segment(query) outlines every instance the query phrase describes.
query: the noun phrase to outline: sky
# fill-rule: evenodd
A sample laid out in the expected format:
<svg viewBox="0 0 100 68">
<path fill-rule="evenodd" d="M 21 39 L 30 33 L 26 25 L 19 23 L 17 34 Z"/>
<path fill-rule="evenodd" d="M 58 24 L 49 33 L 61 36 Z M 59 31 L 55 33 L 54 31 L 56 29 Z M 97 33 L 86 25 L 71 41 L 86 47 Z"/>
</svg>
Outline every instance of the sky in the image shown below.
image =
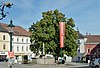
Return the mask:
<svg viewBox="0 0 100 68">
<path fill-rule="evenodd" d="M 100 35 L 100 0 L 0 0 L 0 1 L 4 3 L 8 2 L 13 3 L 13 5 L 11 9 L 7 9 L 5 10 L 9 12 L 9 15 L 8 13 L 7 17 L 2 20 L 0 20 L 0 22 L 9 24 L 9 21 L 12 20 L 13 20 L 13 24 L 16 25 L 22 26 L 23 28 L 27 29 L 33 24 L 31 23 L 36 23 L 36 21 L 39 21 L 42 17 L 42 12 L 45 12 L 49 10 L 53 10 L 57 9 L 64 14 L 65 14 L 65 15 L 67 19 L 72 17 L 74 19 L 75 23 L 76 27 L 75 25 L 75 30 L 76 30 L 78 26 L 78 28 L 80 32 L 81 33 L 85 35 L 86 33 L 87 32 L 94 35 Z"/>
</svg>

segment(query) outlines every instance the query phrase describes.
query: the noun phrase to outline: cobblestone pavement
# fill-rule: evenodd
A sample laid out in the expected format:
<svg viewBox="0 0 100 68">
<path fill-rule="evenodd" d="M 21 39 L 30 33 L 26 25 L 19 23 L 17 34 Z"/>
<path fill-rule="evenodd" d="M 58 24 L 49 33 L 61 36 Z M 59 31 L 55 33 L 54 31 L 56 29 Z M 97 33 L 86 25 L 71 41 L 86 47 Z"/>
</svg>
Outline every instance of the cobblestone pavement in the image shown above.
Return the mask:
<svg viewBox="0 0 100 68">
<path fill-rule="evenodd" d="M 68 64 L 58 64 L 60 65 L 56 64 L 49 65 L 45 64 L 46 65 L 42 64 L 16 64 L 12 65 L 12 68 L 89 68 L 87 64 L 79 64 L 72 63 Z M 8 63 L 2 62 L 0 62 L 0 68 L 10 68 L 8 65 Z"/>
</svg>

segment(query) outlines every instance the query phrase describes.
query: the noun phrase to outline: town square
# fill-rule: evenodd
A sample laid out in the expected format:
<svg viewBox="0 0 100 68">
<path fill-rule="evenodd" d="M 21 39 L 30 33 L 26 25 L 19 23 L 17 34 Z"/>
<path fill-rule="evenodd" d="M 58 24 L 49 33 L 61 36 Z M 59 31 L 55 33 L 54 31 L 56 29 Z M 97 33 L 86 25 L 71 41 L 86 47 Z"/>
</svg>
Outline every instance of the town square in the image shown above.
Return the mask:
<svg viewBox="0 0 100 68">
<path fill-rule="evenodd" d="M 77 0 L 29 0 L 0 0 L 0 68 L 52 68 L 100 68 L 100 26 L 99 28 L 100 22 L 100 9 L 99 4 L 100 6 L 100 1 L 98 0 L 81 0 L 83 1 Z"/>
</svg>

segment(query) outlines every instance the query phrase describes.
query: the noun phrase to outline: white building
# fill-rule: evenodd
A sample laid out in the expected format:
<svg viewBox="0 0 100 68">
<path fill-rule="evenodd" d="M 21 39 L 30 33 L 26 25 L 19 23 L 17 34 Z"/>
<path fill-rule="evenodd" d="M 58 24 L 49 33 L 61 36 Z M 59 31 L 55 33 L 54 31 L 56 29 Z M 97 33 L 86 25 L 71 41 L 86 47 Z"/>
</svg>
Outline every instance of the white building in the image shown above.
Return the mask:
<svg viewBox="0 0 100 68">
<path fill-rule="evenodd" d="M 30 58 L 32 54 L 32 52 L 30 50 L 30 38 L 26 36 L 13 36 L 13 42 L 12 46 L 13 44 L 13 49 L 15 57 L 18 61 L 21 61 L 30 59 Z"/>
<path fill-rule="evenodd" d="M 79 37 L 78 40 L 78 44 L 77 55 L 74 57 L 73 57 L 72 61 L 78 62 L 82 61 L 83 56 L 84 58 L 85 50 L 85 45 L 84 45 L 86 41 L 86 37 L 85 39 L 84 36 L 78 32 Z"/>
</svg>

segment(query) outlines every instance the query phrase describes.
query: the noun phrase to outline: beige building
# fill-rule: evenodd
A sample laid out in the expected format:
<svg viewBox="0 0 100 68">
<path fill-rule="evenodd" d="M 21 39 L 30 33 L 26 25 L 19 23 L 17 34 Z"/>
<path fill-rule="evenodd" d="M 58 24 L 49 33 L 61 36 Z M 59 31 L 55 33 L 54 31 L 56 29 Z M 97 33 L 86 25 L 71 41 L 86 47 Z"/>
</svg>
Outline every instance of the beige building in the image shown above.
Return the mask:
<svg viewBox="0 0 100 68">
<path fill-rule="evenodd" d="M 15 57 L 14 58 L 19 61 L 27 60 L 31 58 L 32 52 L 30 50 L 30 43 L 31 45 L 30 40 L 30 33 L 26 30 L 20 26 L 15 26 L 13 29 L 12 44 L 12 49 L 14 52 Z M 10 38 L 9 31 L 10 31 L 8 27 L 7 26 L 9 25 L 1 23 L 0 24 L 0 59 L 5 58 L 7 57 L 8 53 L 9 50 L 10 52 Z"/>
<path fill-rule="evenodd" d="M 0 32 L 0 58 L 1 60 L 6 58 L 8 54 L 8 50 L 11 48 L 7 45 L 9 45 L 9 34 L 5 32 Z"/>
</svg>

